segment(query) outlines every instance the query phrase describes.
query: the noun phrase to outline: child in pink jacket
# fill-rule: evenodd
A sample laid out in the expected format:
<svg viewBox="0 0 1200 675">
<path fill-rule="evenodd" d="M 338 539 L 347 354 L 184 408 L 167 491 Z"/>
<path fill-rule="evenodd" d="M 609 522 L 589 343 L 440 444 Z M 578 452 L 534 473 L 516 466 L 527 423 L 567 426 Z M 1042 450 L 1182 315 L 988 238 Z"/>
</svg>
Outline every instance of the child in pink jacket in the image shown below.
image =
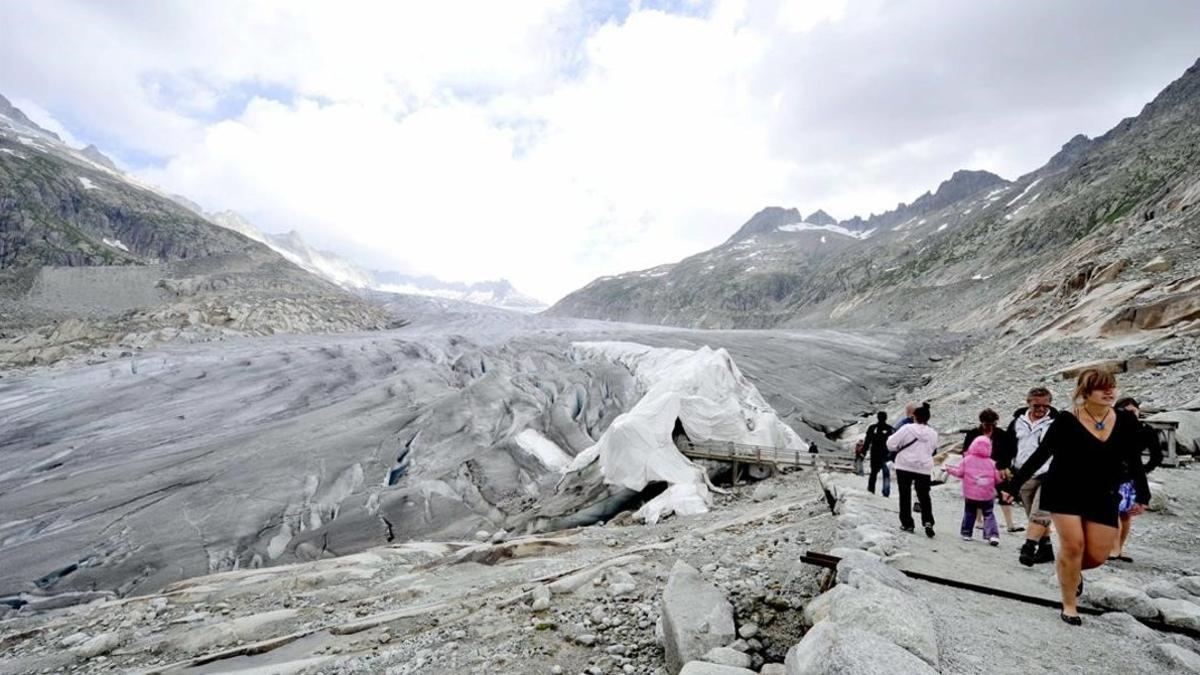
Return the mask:
<svg viewBox="0 0 1200 675">
<path fill-rule="evenodd" d="M 947 473 L 962 479 L 964 503 L 964 513 L 961 529 L 961 533 L 963 541 L 971 541 L 974 528 L 977 511 L 982 511 L 984 519 L 984 536 L 992 546 L 999 546 L 999 531 L 994 512 L 994 504 L 997 485 L 1004 480 L 991 457 L 992 449 L 991 440 L 985 436 L 979 436 L 973 440 L 959 465 L 946 467 Z"/>
</svg>

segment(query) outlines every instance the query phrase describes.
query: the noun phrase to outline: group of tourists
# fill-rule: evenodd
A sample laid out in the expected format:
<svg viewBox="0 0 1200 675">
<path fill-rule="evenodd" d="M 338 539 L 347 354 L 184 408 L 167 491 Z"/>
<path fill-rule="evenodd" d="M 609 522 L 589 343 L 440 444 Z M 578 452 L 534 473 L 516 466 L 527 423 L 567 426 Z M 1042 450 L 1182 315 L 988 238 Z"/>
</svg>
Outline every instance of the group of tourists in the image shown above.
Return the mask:
<svg viewBox="0 0 1200 675">
<path fill-rule="evenodd" d="M 1033 387 L 1006 427 L 999 426 L 1000 414 L 989 408 L 979 412 L 979 426 L 967 432 L 961 447 L 962 459 L 957 465 L 944 464 L 948 474 L 961 479 L 964 508 L 960 531 L 962 539 L 971 542 L 979 520 L 985 541 L 996 547 L 1001 541 L 995 510 L 998 503 L 1008 533 L 1026 531 L 1017 561 L 1026 566 L 1055 562 L 1063 598 L 1061 618 L 1070 625 L 1081 625 L 1075 602 L 1083 587 L 1082 570 L 1095 568 L 1110 560 L 1132 561 L 1123 551 L 1135 517 L 1144 511 L 1151 497 L 1146 474 L 1163 461 L 1156 431 L 1139 422 L 1139 403 L 1131 398 L 1116 399 L 1116 379 L 1111 373 L 1089 368 L 1078 375 L 1070 409 L 1058 410 L 1052 406 L 1053 394 L 1045 387 Z M 935 521 L 930 498 L 930 481 L 938 446 L 938 432 L 928 424 L 931 416 L 929 403 L 907 405 L 904 417 L 892 428 L 883 411 L 869 428 L 855 455 L 870 464 L 867 489 L 875 494 L 880 474 L 883 497 L 890 497 L 892 469 L 899 493 L 900 525 L 903 532 L 915 532 L 912 498 L 913 488 L 925 535 L 935 537 Z M 1027 528 L 1014 523 L 1011 503 L 1018 499 L 1027 517 Z M 1056 557 L 1050 533 L 1057 533 L 1060 548 Z M 1143 465 L 1142 456 L 1148 450 L 1150 459 Z"/>
</svg>

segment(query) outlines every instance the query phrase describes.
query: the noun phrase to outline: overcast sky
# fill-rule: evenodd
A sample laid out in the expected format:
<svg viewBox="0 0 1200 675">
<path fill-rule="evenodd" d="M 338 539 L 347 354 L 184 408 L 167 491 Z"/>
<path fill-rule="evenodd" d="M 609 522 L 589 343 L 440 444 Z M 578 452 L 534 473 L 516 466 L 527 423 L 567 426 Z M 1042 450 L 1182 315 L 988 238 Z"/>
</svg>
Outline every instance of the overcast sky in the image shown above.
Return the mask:
<svg viewBox="0 0 1200 675">
<path fill-rule="evenodd" d="M 670 262 L 720 243 L 763 205 L 824 209 L 839 218 L 885 211 L 932 188 L 958 168 L 988 169 L 1010 179 L 1039 166 L 1076 132 L 1094 136 L 1132 115 L 1200 56 L 1200 2 L 1007 1 L 583 2 L 220 2 L 1 0 L 0 5 L 0 91 L 37 121 L 79 144 L 95 143 L 133 174 L 216 210 L 235 209 L 268 231 L 297 230 L 311 243 L 349 255 L 367 266 L 469 281 L 506 277 L 525 292 L 550 302 L 596 277 Z"/>
</svg>

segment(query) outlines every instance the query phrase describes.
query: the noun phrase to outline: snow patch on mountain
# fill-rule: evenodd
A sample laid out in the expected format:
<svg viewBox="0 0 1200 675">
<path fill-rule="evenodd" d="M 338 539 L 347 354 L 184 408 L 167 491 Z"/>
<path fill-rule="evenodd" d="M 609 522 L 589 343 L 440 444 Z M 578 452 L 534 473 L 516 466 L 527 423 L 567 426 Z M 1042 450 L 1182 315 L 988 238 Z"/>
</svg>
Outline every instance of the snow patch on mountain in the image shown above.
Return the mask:
<svg viewBox="0 0 1200 675">
<path fill-rule="evenodd" d="M 1011 200 L 1005 204 L 1006 207 L 1011 206 L 1022 199 L 1027 193 L 1041 181 L 1041 177 L 1031 182 L 1024 190 Z"/>
<path fill-rule="evenodd" d="M 861 231 L 851 230 L 838 225 L 830 225 L 826 224 L 820 225 L 808 222 L 802 222 L 779 226 L 777 230 L 783 232 L 825 231 L 860 240 L 866 239 L 870 237 L 874 230 Z M 823 243 L 826 240 L 822 238 Z"/>
</svg>

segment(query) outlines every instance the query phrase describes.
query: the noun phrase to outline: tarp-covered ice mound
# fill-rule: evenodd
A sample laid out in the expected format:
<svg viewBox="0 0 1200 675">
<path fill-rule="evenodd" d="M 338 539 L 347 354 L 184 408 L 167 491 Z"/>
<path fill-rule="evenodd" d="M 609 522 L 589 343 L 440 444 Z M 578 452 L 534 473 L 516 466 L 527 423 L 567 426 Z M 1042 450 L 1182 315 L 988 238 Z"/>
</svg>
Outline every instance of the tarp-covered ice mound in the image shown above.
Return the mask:
<svg viewBox="0 0 1200 675">
<path fill-rule="evenodd" d="M 802 450 L 802 439 L 782 420 L 741 373 L 725 349 L 702 348 L 698 350 L 655 348 L 631 342 L 579 342 L 572 344 L 579 358 L 605 358 L 627 367 L 647 392 L 632 409 L 616 418 L 598 441 L 575 457 L 569 471 L 578 471 L 598 460 L 605 482 L 640 491 L 652 482 L 665 481 L 670 487 L 645 505 L 634 515 L 651 523 L 670 513 L 691 514 L 706 512 L 711 501 L 704 470 L 684 457 L 673 443 L 672 434 L 677 418 L 692 441 L 720 441 Z"/>
</svg>

